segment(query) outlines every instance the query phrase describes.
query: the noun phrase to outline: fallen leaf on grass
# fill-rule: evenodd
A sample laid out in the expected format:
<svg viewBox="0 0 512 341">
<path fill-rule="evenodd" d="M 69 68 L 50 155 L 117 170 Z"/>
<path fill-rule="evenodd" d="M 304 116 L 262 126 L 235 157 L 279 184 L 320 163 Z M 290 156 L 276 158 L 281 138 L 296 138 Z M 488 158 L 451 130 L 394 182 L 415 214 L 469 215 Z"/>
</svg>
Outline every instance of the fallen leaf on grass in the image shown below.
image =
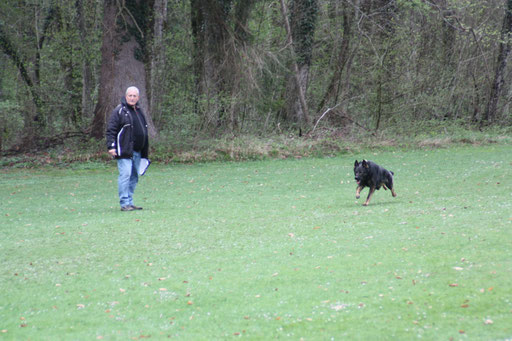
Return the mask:
<svg viewBox="0 0 512 341">
<path fill-rule="evenodd" d="M 85 305 L 83 304 L 77 304 L 77 309 L 81 309 L 85 308 Z"/>
<path fill-rule="evenodd" d="M 344 309 L 349 305 L 345 304 L 338 304 L 331 306 L 332 309 L 336 311 L 339 311 Z"/>
<path fill-rule="evenodd" d="M 456 287 L 460 286 L 456 283 L 453 283 L 448 285 L 451 287 Z"/>
</svg>

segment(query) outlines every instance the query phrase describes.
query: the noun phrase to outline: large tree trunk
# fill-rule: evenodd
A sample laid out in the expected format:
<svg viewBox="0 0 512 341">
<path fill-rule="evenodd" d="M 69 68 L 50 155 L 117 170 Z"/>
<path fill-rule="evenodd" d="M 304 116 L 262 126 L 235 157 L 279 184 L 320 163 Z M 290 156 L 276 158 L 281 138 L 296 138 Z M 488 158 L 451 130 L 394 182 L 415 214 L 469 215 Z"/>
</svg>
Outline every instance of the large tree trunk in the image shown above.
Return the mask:
<svg viewBox="0 0 512 341">
<path fill-rule="evenodd" d="M 505 72 L 507 64 L 507 60 L 511 50 L 510 35 L 512 32 L 512 0 L 507 0 L 507 5 L 505 11 L 505 16 L 504 16 L 498 55 L 495 70 L 494 80 L 491 86 L 491 91 L 484 118 L 485 123 L 493 123 L 496 119 L 498 108 L 498 101 L 502 93 L 505 80 Z"/>
<path fill-rule="evenodd" d="M 148 100 L 146 88 L 146 72 L 144 63 L 136 58 L 135 52 L 142 48 L 134 33 L 140 30 L 140 26 L 126 7 L 119 8 L 119 2 L 114 0 L 106 0 L 104 3 L 103 36 L 101 51 L 102 55 L 99 96 L 95 110 L 91 130 L 91 136 L 99 139 L 104 137 L 106 121 L 111 112 L 123 97 L 126 89 L 130 86 L 136 86 L 140 91 L 140 98 L 139 102 L 146 114 L 150 136 L 154 137 L 157 133 L 152 120 L 151 114 L 148 109 Z M 137 4 L 143 0 L 133 1 Z"/>
</svg>

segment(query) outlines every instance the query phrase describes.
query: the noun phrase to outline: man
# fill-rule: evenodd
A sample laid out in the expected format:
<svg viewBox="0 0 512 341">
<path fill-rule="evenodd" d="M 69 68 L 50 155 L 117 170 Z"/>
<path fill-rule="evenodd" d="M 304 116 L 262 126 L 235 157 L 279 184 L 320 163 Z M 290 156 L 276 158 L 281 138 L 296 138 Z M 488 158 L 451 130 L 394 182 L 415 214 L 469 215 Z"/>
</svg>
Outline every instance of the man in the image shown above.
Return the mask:
<svg viewBox="0 0 512 341">
<path fill-rule="evenodd" d="M 141 158 L 148 158 L 148 130 L 146 120 L 142 110 L 138 104 L 139 98 L 139 90 L 132 86 L 126 90 L 125 97 L 121 99 L 121 103 L 112 112 L 107 125 L 106 134 L 108 153 L 117 160 L 119 174 L 118 181 L 118 187 L 121 211 L 126 211 L 141 210 L 142 208 L 133 204 L 133 195 L 138 182 L 139 170 Z"/>
</svg>

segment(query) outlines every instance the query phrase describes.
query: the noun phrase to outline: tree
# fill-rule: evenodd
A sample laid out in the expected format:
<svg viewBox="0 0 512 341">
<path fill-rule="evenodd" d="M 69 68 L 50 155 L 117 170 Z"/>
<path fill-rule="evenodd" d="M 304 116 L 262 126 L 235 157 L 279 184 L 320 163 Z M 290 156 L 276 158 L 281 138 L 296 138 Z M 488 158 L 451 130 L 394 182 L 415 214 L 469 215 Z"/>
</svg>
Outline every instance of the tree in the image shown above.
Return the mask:
<svg viewBox="0 0 512 341">
<path fill-rule="evenodd" d="M 104 133 L 107 117 L 119 102 L 125 91 L 129 86 L 136 86 L 140 91 L 140 102 L 147 115 L 150 136 L 155 137 L 157 133 L 152 121 L 151 114 L 147 109 L 148 104 L 145 63 L 149 54 L 146 42 L 151 41 L 152 29 L 148 23 L 154 14 L 153 1 L 131 0 L 120 1 L 114 0 L 104 0 L 103 34 L 101 52 L 102 57 L 100 74 L 99 97 L 94 112 L 94 117 L 91 128 L 91 136 L 99 139 L 104 137 Z"/>
<path fill-rule="evenodd" d="M 26 130 L 32 131 L 31 127 L 33 122 L 38 122 L 39 126 L 44 126 L 44 120 L 41 111 L 41 107 L 42 101 L 39 94 L 37 86 L 39 82 L 39 74 L 38 69 L 34 72 L 35 77 L 31 76 L 24 56 L 19 52 L 19 48 L 14 44 L 13 40 L 5 28 L 3 23 L 0 19 L 0 48 L 12 61 L 18 70 L 21 77 L 31 95 L 35 114 L 27 120 L 25 122 L 26 126 Z M 44 33 L 39 40 L 39 48 L 41 47 L 45 37 Z"/>
<path fill-rule="evenodd" d="M 241 97 L 238 93 L 240 81 L 244 78 L 243 71 L 243 62 L 240 56 L 242 50 L 247 42 L 250 35 L 247 26 L 248 18 L 256 0 L 191 0 L 191 21 L 193 44 L 194 48 L 193 53 L 194 69 L 196 110 L 203 119 L 202 127 L 215 129 L 225 127 L 234 132 L 238 124 L 238 117 L 235 113 L 236 102 Z"/>
<path fill-rule="evenodd" d="M 307 103 L 305 97 L 308 85 L 309 71 L 312 61 L 313 46 L 318 10 L 318 4 L 317 0 L 292 0 L 288 22 L 288 14 L 284 0 L 281 0 L 281 6 L 284 20 L 288 35 L 287 43 L 291 52 L 291 57 L 292 71 L 288 83 L 286 98 L 287 104 L 283 111 L 285 119 L 298 122 L 301 125 L 308 125 L 310 121 Z"/>
<path fill-rule="evenodd" d="M 164 91 L 168 88 L 165 85 L 165 76 L 164 72 L 165 68 L 164 37 L 165 33 L 164 29 L 167 19 L 167 0 L 154 0 L 153 40 L 151 47 L 151 52 L 149 72 L 150 73 L 148 94 L 149 102 L 149 110 L 152 113 L 160 109 L 159 105 L 165 95 Z"/>
<path fill-rule="evenodd" d="M 500 38 L 498 54 L 495 66 L 494 80 L 491 85 L 490 94 L 485 113 L 484 121 L 488 123 L 494 123 L 498 112 L 498 102 L 502 94 L 503 88 L 505 81 L 505 72 L 511 50 L 512 19 L 512 0 L 506 0 L 505 15 L 504 15 Z"/>
<path fill-rule="evenodd" d="M 355 16 L 354 6 L 345 0 L 339 2 L 335 0 L 331 12 L 336 13 L 337 5 L 341 6 L 342 25 L 343 25 L 340 45 L 334 67 L 334 71 L 331 77 L 326 91 L 319 104 L 318 111 L 322 111 L 328 104 L 330 102 L 337 104 L 343 79 L 342 78 L 343 71 L 349 68 L 349 65 L 352 58 L 350 50 L 353 34 L 352 26 Z"/>
<path fill-rule="evenodd" d="M 82 118 L 92 116 L 93 106 L 92 94 L 94 87 L 93 62 L 91 56 L 88 50 L 84 48 L 81 50 L 82 64 L 82 85 L 81 108 L 81 114 Z M 90 37 L 93 33 L 87 22 L 86 8 L 90 10 L 93 7 L 90 0 L 76 0 L 75 4 L 76 10 L 76 22 L 78 26 L 80 43 L 82 47 L 90 46 L 93 41 Z"/>
</svg>

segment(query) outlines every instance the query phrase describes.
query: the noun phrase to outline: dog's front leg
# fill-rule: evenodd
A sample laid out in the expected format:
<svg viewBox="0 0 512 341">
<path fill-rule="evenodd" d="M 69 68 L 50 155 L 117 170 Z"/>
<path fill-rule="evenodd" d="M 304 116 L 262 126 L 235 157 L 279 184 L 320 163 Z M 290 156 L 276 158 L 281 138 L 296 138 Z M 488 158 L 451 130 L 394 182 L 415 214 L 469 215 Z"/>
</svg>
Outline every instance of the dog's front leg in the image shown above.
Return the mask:
<svg viewBox="0 0 512 341">
<path fill-rule="evenodd" d="M 371 186 L 370 189 L 368 196 L 364 204 L 362 205 L 364 206 L 368 206 L 368 205 L 373 194 L 375 190 L 375 186 Z"/>
<path fill-rule="evenodd" d="M 358 186 L 356 190 L 356 199 L 359 199 L 360 198 L 360 194 L 361 190 L 365 187 L 361 186 Z"/>
</svg>

